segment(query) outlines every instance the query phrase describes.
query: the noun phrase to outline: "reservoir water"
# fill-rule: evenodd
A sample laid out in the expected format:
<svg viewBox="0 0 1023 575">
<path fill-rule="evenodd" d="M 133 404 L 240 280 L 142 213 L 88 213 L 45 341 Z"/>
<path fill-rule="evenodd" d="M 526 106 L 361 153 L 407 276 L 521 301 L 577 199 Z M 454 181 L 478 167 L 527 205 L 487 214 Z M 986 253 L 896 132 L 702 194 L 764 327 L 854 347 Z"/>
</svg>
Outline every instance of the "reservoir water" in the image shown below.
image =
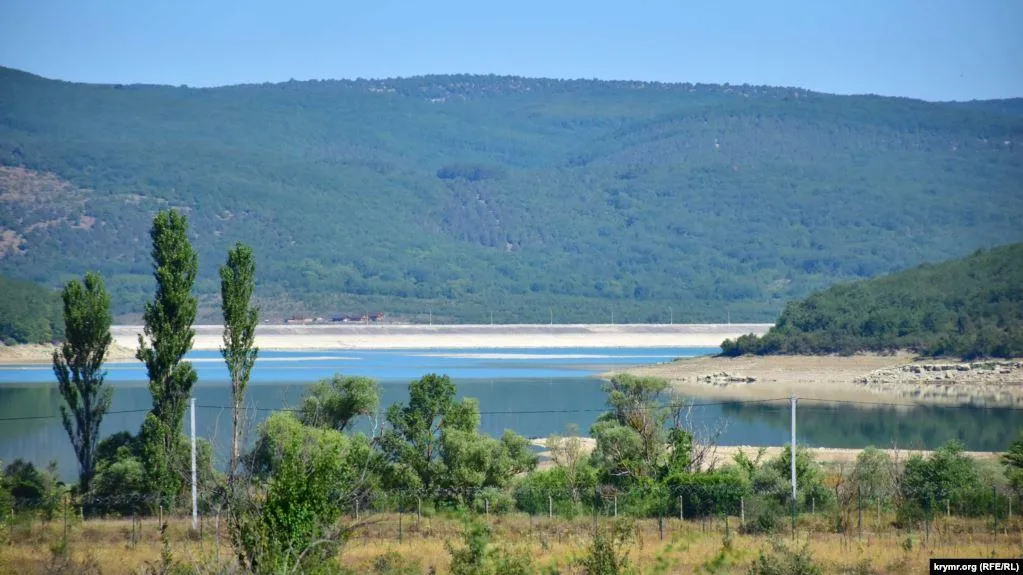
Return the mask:
<svg viewBox="0 0 1023 575">
<path fill-rule="evenodd" d="M 382 411 L 393 402 L 407 400 L 407 383 L 428 373 L 448 374 L 455 383 L 459 396 L 479 399 L 482 431 L 498 435 L 508 428 L 527 436 L 546 436 L 574 423 L 584 435 L 606 404 L 597 375 L 615 367 L 664 362 L 676 357 L 715 353 L 717 348 L 638 349 L 634 348 L 539 349 L 263 352 L 254 369 L 246 400 L 248 425 L 257 425 L 271 410 L 297 406 L 307 385 L 336 373 L 373 377 L 380 382 Z M 837 403 L 833 404 L 799 404 L 797 432 L 799 442 L 818 447 L 864 447 L 869 445 L 932 449 L 952 439 L 962 440 L 971 451 L 1004 451 L 1023 425 L 1023 411 L 997 408 L 957 407 L 898 407 Z M 0 462 L 22 458 L 41 466 L 55 460 L 63 478 L 74 478 L 78 466 L 59 417 L 60 398 L 51 369 L 47 365 L 0 366 Z M 782 445 L 789 441 L 789 402 L 771 403 L 717 402 L 697 399 L 692 421 L 701 426 L 727 425 L 720 442 L 725 445 Z M 198 435 L 212 441 L 221 458 L 230 439 L 230 394 L 227 371 L 218 352 L 192 352 L 189 357 L 200 374 L 196 390 Z M 104 418 L 102 436 L 121 431 L 137 432 L 151 401 L 143 366 L 133 363 L 109 363 L 107 381 L 115 390 L 111 412 Z M 370 421 L 362 421 L 362 429 L 371 431 Z"/>
</svg>

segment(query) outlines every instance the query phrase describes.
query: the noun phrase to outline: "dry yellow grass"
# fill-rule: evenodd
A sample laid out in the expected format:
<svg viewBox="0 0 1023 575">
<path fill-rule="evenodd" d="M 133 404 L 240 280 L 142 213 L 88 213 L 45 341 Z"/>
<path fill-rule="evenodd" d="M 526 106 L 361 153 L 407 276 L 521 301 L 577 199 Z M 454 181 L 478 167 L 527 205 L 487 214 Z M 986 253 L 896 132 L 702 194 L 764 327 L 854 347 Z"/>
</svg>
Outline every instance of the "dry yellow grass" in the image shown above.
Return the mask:
<svg viewBox="0 0 1023 575">
<path fill-rule="evenodd" d="M 863 563 L 879 574 L 925 573 L 929 557 L 1015 557 L 1023 550 L 1023 521 L 1002 522 L 992 531 L 990 519 L 937 518 L 928 531 L 919 530 L 911 533 L 892 528 L 889 518 L 864 513 L 862 538 L 857 535 L 856 517 L 846 516 L 853 532 L 842 534 L 828 532 L 834 516 L 801 517 L 795 544 L 809 543 L 814 559 L 829 573 L 839 573 Z M 414 514 L 401 517 L 402 539 L 398 541 L 399 519 L 395 514 L 373 516 L 345 546 L 339 561 L 359 572 L 371 572 L 372 561 L 390 550 L 419 563 L 425 572 L 432 565 L 442 574 L 450 564 L 444 541 L 459 543 L 460 523 L 453 518 L 425 517 L 418 524 Z M 656 520 L 637 521 L 638 535 L 629 552 L 630 560 L 645 572 L 696 573 L 722 552 L 724 522 L 720 519 L 702 522 L 665 518 L 663 540 Z M 96 520 L 70 525 L 69 534 L 70 549 L 77 560 L 92 558 L 104 574 L 134 573 L 159 561 L 162 544 L 155 519 L 144 519 L 136 529 L 136 542 L 133 546 L 131 519 L 125 520 Z M 486 517 L 493 530 L 495 543 L 527 550 L 539 567 L 558 566 L 562 573 L 580 573 L 579 569 L 571 567 L 572 560 L 586 552 L 594 525 L 592 516 L 574 520 L 518 515 Z M 47 572 L 54 546 L 60 543 L 64 534 L 62 521 L 13 526 L 7 535 L 9 542 L 0 547 L 0 572 L 25 575 Z M 217 562 L 217 534 L 213 518 L 203 522 L 202 538 L 191 532 L 188 518 L 169 521 L 168 533 L 175 559 L 209 573 Z M 733 544 L 720 573 L 743 573 L 761 549 L 771 550 L 772 537 L 737 535 L 738 518 L 729 518 Z M 218 559 L 225 570 L 231 568 L 233 559 L 225 537 L 221 530 Z M 794 543 L 789 532 L 775 538 L 790 545 Z"/>
</svg>

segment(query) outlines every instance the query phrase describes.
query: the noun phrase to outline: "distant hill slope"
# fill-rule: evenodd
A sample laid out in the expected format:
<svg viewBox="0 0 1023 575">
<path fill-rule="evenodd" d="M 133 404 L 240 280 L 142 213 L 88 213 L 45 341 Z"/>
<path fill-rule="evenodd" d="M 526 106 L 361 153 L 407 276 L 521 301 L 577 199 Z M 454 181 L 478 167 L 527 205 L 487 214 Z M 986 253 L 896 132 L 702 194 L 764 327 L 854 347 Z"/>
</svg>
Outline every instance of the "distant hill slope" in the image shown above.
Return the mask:
<svg viewBox="0 0 1023 575">
<path fill-rule="evenodd" d="M 838 281 L 865 278 L 1023 238 L 1023 122 L 1016 101 L 956 105 L 867 96 L 832 96 L 792 88 L 532 79 L 488 76 L 439 76 L 386 80 L 292 82 L 207 89 L 66 83 L 0 67 L 0 272 L 52 286 L 92 268 L 104 273 L 118 313 L 137 312 L 153 290 L 147 233 L 153 211 L 170 205 L 188 213 L 199 255 L 202 320 L 217 319 L 217 268 L 236 239 L 254 245 L 258 260 L 257 295 L 268 319 L 302 313 L 385 311 L 463 322 L 548 322 L 596 322 L 678 321 L 772 321 L 786 302 Z"/>
<path fill-rule="evenodd" d="M 57 293 L 32 283 L 6 278 L 0 275 L 0 344 L 46 343 L 63 338 L 64 329 L 61 300 Z"/>
<path fill-rule="evenodd" d="M 787 305 L 774 327 L 762 337 L 744 336 L 735 341 L 726 340 L 722 346 L 724 355 L 792 353 L 844 353 L 908 349 L 932 355 L 1007 357 L 1023 356 L 1023 242 L 986 251 L 981 251 L 962 259 L 917 268 L 870 280 L 838 285 Z"/>
</svg>

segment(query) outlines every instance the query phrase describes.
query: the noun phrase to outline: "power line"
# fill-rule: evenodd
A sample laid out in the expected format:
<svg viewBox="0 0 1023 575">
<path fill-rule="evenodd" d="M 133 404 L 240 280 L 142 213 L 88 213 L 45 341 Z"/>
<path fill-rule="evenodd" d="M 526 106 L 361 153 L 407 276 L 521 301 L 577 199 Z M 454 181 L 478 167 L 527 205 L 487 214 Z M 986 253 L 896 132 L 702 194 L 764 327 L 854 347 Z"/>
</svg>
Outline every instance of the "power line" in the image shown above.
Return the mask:
<svg viewBox="0 0 1023 575">
<path fill-rule="evenodd" d="M 801 405 L 800 409 L 819 410 L 829 409 L 834 410 L 838 404 L 847 404 L 899 408 L 920 408 L 935 407 L 943 409 L 994 409 L 1012 411 L 1023 411 L 1023 406 L 998 406 L 954 405 L 934 405 L 907 403 L 859 401 L 855 400 L 833 400 L 796 397 L 800 401 L 809 403 Z M 577 413 L 602 413 L 614 411 L 608 406 L 590 408 L 480 411 L 479 416 L 516 415 L 568 414 Z M 678 404 L 682 410 L 711 407 L 764 404 L 790 401 L 788 397 L 754 400 L 731 400 Z M 0 418 L 0 422 L 40 420 L 59 418 L 59 413 L 50 415 L 26 416 Z M 244 406 L 243 410 L 266 412 L 301 412 L 299 408 L 278 407 L 274 408 L 266 407 Z M 109 411 L 105 415 L 138 413 L 147 412 L 149 408 Z M 209 405 L 197 405 L 198 408 L 205 409 L 232 410 L 233 406 Z M 670 407 L 661 405 L 650 409 L 664 409 Z M 777 406 L 771 406 L 764 409 L 783 409 Z M 384 415 L 383 410 L 375 415 Z"/>
<path fill-rule="evenodd" d="M 38 420 L 51 419 L 60 417 L 59 413 L 52 415 L 32 416 L 0 418 L 0 422 Z M 122 414 L 135 413 L 148 412 L 150 409 L 135 409 L 131 410 L 127 410 L 107 411 L 104 415 Z"/>
</svg>

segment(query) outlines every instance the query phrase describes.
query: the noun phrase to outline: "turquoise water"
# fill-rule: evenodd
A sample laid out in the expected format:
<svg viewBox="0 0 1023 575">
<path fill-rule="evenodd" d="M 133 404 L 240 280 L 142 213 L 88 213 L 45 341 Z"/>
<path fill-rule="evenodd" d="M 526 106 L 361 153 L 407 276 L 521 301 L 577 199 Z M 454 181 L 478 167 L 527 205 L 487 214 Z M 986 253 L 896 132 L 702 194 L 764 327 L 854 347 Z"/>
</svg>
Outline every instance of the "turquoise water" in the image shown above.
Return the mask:
<svg viewBox="0 0 1023 575">
<path fill-rule="evenodd" d="M 296 406 L 308 384 L 336 373 L 374 377 L 380 382 L 382 407 L 407 399 L 407 383 L 427 373 L 445 373 L 455 381 L 460 397 L 474 397 L 480 401 L 482 431 L 496 435 L 508 428 L 529 437 L 561 432 L 574 423 L 584 434 L 606 404 L 596 375 L 616 367 L 664 362 L 676 357 L 714 353 L 717 348 L 639 349 L 586 349 L 537 349 L 263 352 L 254 370 L 246 401 L 248 427 L 256 426 L 271 410 Z M 898 408 L 844 404 L 801 404 L 798 411 L 798 441 L 814 446 L 853 447 L 896 444 L 909 448 L 933 448 L 955 437 L 974 450 L 1005 450 L 1023 424 L 1023 412 L 1007 409 L 930 407 Z M 58 416 L 61 399 L 48 366 L 0 366 L 0 460 L 7 462 L 19 457 L 44 465 L 55 459 L 64 477 L 73 478 L 77 464 Z M 777 445 L 789 442 L 789 404 L 696 402 L 709 404 L 693 409 L 693 422 L 700 427 L 726 426 L 720 442 L 727 445 Z M 196 390 L 198 435 L 212 440 L 219 455 L 226 453 L 231 424 L 228 374 L 217 351 L 190 353 L 200 379 Z M 112 412 L 104 420 L 101 432 L 137 431 L 151 402 L 143 367 L 135 363 L 109 364 L 107 380 L 115 389 Z M 370 422 L 363 421 L 362 430 L 371 431 Z"/>
</svg>

